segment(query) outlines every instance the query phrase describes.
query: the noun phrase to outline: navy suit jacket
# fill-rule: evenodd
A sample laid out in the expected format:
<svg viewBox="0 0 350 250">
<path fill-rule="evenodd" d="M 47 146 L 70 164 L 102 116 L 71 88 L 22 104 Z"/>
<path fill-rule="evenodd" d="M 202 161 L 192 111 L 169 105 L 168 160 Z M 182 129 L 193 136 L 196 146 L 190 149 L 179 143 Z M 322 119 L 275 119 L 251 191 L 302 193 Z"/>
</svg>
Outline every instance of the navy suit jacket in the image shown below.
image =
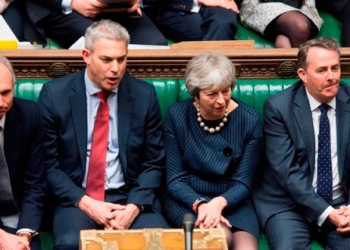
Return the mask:
<svg viewBox="0 0 350 250">
<path fill-rule="evenodd" d="M 4 134 L 4 150 L 9 172 L 13 195 L 20 212 L 18 228 L 28 228 L 36 230 L 40 230 L 44 199 L 46 192 L 46 187 L 44 165 L 44 160 L 45 154 L 43 141 L 44 137 L 44 129 L 38 108 L 34 102 L 14 98 L 13 105 L 6 114 Z"/>
<path fill-rule="evenodd" d="M 76 202 L 85 194 L 82 184 L 86 167 L 87 141 L 87 111 L 86 90 L 84 80 L 85 69 L 58 79 L 44 85 L 39 98 L 39 102 L 46 131 L 46 137 L 45 144 L 47 152 L 46 163 L 46 168 L 48 183 L 51 193 L 58 199 L 58 203 L 64 206 L 75 206 Z M 161 116 L 155 90 L 153 86 L 142 81 L 134 79 L 125 74 L 118 88 L 118 123 L 119 157 L 123 172 L 128 194 L 127 204 L 132 203 L 138 204 L 150 209 L 159 203 L 155 195 L 156 189 L 160 187 L 164 162 L 164 152 L 162 139 Z"/>
<path fill-rule="evenodd" d="M 259 153 L 262 134 L 258 113 L 253 109 L 242 102 L 234 100 L 240 105 L 229 114 L 227 122 L 219 133 L 210 134 L 201 127 L 197 120 L 197 111 L 193 104 L 193 99 L 188 99 L 172 105 L 167 114 L 164 127 L 164 137 L 166 152 L 166 169 L 167 191 L 163 206 L 164 214 L 174 226 L 181 227 L 182 219 L 185 213 L 193 213 L 192 206 L 196 199 L 203 197 L 211 198 L 221 196 L 227 200 L 227 206 L 223 211 L 223 216 L 230 221 L 234 227 L 242 229 L 251 233 L 258 237 L 259 233 L 258 221 L 251 200 L 251 187 L 259 161 Z"/>
<path fill-rule="evenodd" d="M 318 218 L 328 206 L 327 202 L 315 192 L 312 183 L 313 176 L 315 168 L 315 143 L 312 116 L 305 88 L 302 82 L 300 81 L 284 91 L 273 96 L 265 102 L 264 111 L 264 131 L 266 151 L 266 155 L 268 163 L 261 181 L 257 186 L 254 192 L 254 200 L 260 221 L 264 225 L 270 216 L 280 212 L 287 211 L 297 206 L 300 208 L 304 216 L 311 222 Z M 350 163 L 350 86 L 340 84 L 339 92 L 336 97 L 336 114 L 337 136 L 338 168 L 341 182 L 348 199 L 349 205 Z"/>
</svg>

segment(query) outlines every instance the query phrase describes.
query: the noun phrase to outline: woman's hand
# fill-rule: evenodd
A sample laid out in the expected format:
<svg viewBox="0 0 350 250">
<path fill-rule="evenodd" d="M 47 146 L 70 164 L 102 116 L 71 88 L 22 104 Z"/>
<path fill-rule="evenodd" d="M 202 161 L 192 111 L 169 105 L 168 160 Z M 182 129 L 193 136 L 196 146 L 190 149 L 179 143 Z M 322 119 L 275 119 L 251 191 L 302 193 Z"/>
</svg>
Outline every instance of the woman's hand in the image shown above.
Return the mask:
<svg viewBox="0 0 350 250">
<path fill-rule="evenodd" d="M 201 203 L 198 207 L 197 209 L 198 213 L 198 217 L 195 226 L 201 228 L 210 228 L 221 227 L 220 222 L 225 223 L 228 227 L 232 227 L 228 220 L 224 218 L 221 214 L 223 209 L 227 206 L 227 200 L 220 196 L 213 199 L 207 203 Z"/>
</svg>

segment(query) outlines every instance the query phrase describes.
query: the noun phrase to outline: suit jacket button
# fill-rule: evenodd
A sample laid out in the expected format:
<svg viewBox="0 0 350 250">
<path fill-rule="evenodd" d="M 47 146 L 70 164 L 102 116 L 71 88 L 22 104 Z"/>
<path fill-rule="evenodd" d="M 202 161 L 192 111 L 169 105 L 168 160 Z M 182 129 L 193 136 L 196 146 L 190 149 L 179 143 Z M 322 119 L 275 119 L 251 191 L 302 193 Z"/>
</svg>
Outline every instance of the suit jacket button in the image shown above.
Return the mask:
<svg viewBox="0 0 350 250">
<path fill-rule="evenodd" d="M 290 208 L 293 208 L 295 206 L 293 205 L 295 204 L 292 203 L 288 204 L 289 209 Z"/>
<path fill-rule="evenodd" d="M 232 150 L 230 147 L 225 147 L 223 150 L 223 154 L 228 157 L 231 156 L 233 151 Z"/>
</svg>

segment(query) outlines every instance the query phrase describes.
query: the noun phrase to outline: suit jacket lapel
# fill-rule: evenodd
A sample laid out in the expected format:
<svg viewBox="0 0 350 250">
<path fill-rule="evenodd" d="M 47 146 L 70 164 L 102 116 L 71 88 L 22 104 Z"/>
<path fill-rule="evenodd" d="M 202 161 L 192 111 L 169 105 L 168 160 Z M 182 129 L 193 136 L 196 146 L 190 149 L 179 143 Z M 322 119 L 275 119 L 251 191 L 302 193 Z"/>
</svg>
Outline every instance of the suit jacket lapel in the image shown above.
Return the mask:
<svg viewBox="0 0 350 250">
<path fill-rule="evenodd" d="M 313 175 L 315 163 L 315 142 L 313 124 L 311 111 L 310 106 L 306 93 L 305 86 L 301 85 L 297 92 L 295 100 L 295 108 L 294 112 L 296 120 L 299 126 L 300 131 L 305 143 L 307 151 L 308 160 L 311 167 L 311 174 Z"/>
<path fill-rule="evenodd" d="M 338 164 L 338 169 L 340 176 L 341 180 L 342 179 L 345 161 L 346 154 L 347 150 L 346 150 L 349 144 L 348 140 L 349 136 L 349 127 L 348 129 L 350 122 L 350 104 L 348 103 L 349 99 L 349 97 L 343 90 L 342 92 L 340 87 L 336 100 L 336 112 L 337 134 L 337 142 Z"/>
<path fill-rule="evenodd" d="M 125 169 L 127 160 L 126 148 L 127 146 L 127 140 L 129 135 L 131 119 L 132 118 L 134 102 L 136 100 L 132 97 L 130 92 L 129 83 L 126 76 L 124 76 L 119 86 L 118 91 L 118 127 L 119 149 L 119 155 L 122 167 L 125 175 L 126 173 Z"/>
<path fill-rule="evenodd" d="M 85 70 L 79 74 L 72 80 L 76 83 L 72 85 L 72 92 L 69 98 L 71 107 L 73 123 L 76 136 L 77 144 L 83 168 L 85 172 L 86 164 L 87 140 L 87 108 L 86 91 L 84 79 L 84 74 Z"/>
<path fill-rule="evenodd" d="M 4 134 L 4 149 L 6 160 L 9 170 L 10 176 L 14 177 L 16 170 L 17 162 L 19 158 L 19 156 L 21 145 L 21 129 L 22 129 L 19 123 L 18 122 L 18 115 L 14 107 L 13 107 L 7 112 L 6 116 Z"/>
</svg>

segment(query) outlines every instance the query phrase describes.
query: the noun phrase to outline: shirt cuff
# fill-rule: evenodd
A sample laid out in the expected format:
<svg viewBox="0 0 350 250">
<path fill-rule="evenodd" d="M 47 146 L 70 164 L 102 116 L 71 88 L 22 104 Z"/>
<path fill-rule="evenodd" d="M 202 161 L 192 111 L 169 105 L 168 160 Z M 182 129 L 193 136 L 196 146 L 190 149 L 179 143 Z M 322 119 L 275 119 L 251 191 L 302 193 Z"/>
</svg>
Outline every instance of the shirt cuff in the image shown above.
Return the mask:
<svg viewBox="0 0 350 250">
<path fill-rule="evenodd" d="M 17 234 L 19 234 L 23 232 L 27 232 L 31 233 L 32 237 L 38 234 L 38 231 L 32 229 L 26 228 L 21 228 L 23 229 L 19 229 L 16 233 Z"/>
<path fill-rule="evenodd" d="M 329 215 L 334 209 L 332 206 L 328 206 L 326 210 L 318 217 L 316 221 L 317 225 L 321 227 L 328 217 Z"/>
<path fill-rule="evenodd" d="M 191 12 L 198 13 L 201 6 L 198 2 L 198 0 L 193 0 L 193 4 L 192 7 Z"/>
<path fill-rule="evenodd" d="M 72 12 L 71 5 L 71 1 L 73 0 L 62 0 L 62 12 L 65 14 L 69 14 Z"/>
</svg>

